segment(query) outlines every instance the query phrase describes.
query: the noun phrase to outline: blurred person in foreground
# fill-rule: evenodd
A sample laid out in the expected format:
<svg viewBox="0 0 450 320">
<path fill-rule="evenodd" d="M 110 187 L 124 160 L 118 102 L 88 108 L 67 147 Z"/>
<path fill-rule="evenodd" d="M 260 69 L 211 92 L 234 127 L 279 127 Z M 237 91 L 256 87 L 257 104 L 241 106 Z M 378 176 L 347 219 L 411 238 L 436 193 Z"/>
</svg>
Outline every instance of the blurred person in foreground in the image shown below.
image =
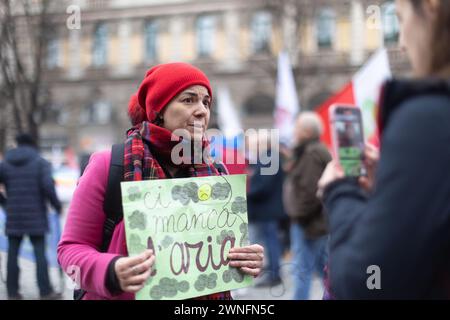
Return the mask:
<svg viewBox="0 0 450 320">
<path fill-rule="evenodd" d="M 209 80 L 203 72 L 194 66 L 184 63 L 168 63 L 154 66 L 147 73 L 140 85 L 137 94 L 132 96 L 128 107 L 128 111 L 133 127 L 128 130 L 124 144 L 123 181 L 134 181 L 209 176 L 218 176 L 228 172 L 222 172 L 207 159 L 207 152 L 203 152 L 210 145 L 204 136 L 209 123 L 212 99 L 212 90 Z M 104 253 L 102 249 L 103 233 L 106 215 L 103 209 L 108 177 L 108 170 L 111 159 L 111 149 L 93 154 L 79 182 L 70 205 L 66 225 L 58 249 L 58 260 L 65 271 L 74 265 L 80 268 L 80 286 L 83 292 L 76 298 L 86 300 L 135 300 L 135 293 L 144 287 L 151 274 L 156 257 L 154 250 L 147 250 L 136 256 L 128 256 L 125 237 L 125 228 L 123 219 L 113 226 L 112 238 Z M 255 244 L 248 246 L 231 248 L 227 257 L 230 261 L 229 266 L 256 277 L 260 274 L 264 255 L 262 246 Z M 202 144 L 202 163 L 184 162 L 176 164 L 172 158 L 172 149 L 182 142 L 182 138 L 173 132 L 178 129 L 184 129 L 188 136 L 187 141 L 192 148 L 196 141 Z M 232 300 L 230 291 L 225 291 L 195 298 L 205 300 Z"/>
<path fill-rule="evenodd" d="M 57 196 L 53 179 L 51 165 L 39 155 L 34 139 L 27 133 L 16 136 L 17 147 L 7 152 L 4 160 L 0 165 L 0 184 L 5 185 L 6 196 L 2 195 L 6 213 L 6 222 L 5 233 L 8 239 L 7 284 L 8 298 L 16 300 L 24 298 L 19 291 L 19 277 L 20 271 L 18 263 L 19 250 L 24 236 L 29 236 L 33 247 L 36 260 L 37 280 L 41 299 L 58 299 L 62 296 L 54 292 L 49 280 L 48 265 L 45 250 L 45 235 L 49 230 L 47 215 L 48 211 L 47 202 L 51 204 L 58 214 L 60 215 L 62 206 Z"/>
<path fill-rule="evenodd" d="M 450 158 L 450 0 L 396 0 L 396 6 L 401 28 L 400 43 L 405 50 L 412 64 L 415 79 L 407 81 L 393 80 L 386 83 L 381 95 L 379 114 L 379 127 L 381 138 L 380 159 L 376 162 L 376 153 L 371 147 L 366 150 L 366 164 L 369 176 L 356 179 L 345 178 L 339 165 L 334 161 L 328 165 L 319 183 L 319 190 L 329 216 L 331 237 L 329 268 L 331 294 L 338 299 L 450 299 L 450 172 L 448 168 Z"/>
<path fill-rule="evenodd" d="M 312 277 L 315 271 L 322 278 L 327 259 L 327 223 L 321 202 L 316 196 L 317 188 L 317 183 L 327 165 L 331 160 L 331 156 L 325 145 L 319 141 L 323 131 L 323 125 L 319 116 L 313 112 L 302 112 L 297 118 L 294 136 L 295 142 L 295 147 L 292 153 L 290 163 L 287 167 L 286 178 L 284 185 L 284 205 L 291 220 L 291 229 L 292 273 L 294 277 L 294 300 L 308 300 Z"/>
</svg>

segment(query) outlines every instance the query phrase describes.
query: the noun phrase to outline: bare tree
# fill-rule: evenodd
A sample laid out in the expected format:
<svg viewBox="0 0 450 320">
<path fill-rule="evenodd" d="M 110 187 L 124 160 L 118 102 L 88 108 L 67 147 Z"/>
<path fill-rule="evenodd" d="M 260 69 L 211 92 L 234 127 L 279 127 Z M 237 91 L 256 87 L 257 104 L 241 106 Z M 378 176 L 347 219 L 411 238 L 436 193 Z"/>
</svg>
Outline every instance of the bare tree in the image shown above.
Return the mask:
<svg viewBox="0 0 450 320">
<path fill-rule="evenodd" d="M 43 86 L 44 58 L 51 30 L 51 21 L 48 17 L 50 5 L 50 0 L 0 0 L 0 112 L 3 121 L 0 133 L 0 152 L 5 146 L 7 132 L 29 132 L 38 142 L 39 138 L 39 125 L 37 115 L 41 113 L 45 103 L 42 99 Z"/>
<path fill-rule="evenodd" d="M 302 25 L 306 20 L 307 8 L 312 5 L 310 3 L 307 7 L 305 0 L 267 0 L 269 7 L 271 7 L 277 23 L 280 27 L 283 50 L 287 52 L 293 65 L 296 66 L 301 52 L 300 47 L 300 37 L 302 30 Z"/>
<path fill-rule="evenodd" d="M 277 25 L 280 33 L 278 36 L 282 39 L 282 50 L 288 53 L 292 65 L 295 73 L 297 74 L 302 53 L 301 48 L 301 36 L 304 29 L 313 12 L 315 5 L 313 1 L 309 0 L 266 0 L 264 6 L 267 11 L 271 12 L 274 24 Z M 276 59 L 270 64 L 265 63 L 260 65 L 271 77 L 276 77 L 277 63 Z"/>
</svg>

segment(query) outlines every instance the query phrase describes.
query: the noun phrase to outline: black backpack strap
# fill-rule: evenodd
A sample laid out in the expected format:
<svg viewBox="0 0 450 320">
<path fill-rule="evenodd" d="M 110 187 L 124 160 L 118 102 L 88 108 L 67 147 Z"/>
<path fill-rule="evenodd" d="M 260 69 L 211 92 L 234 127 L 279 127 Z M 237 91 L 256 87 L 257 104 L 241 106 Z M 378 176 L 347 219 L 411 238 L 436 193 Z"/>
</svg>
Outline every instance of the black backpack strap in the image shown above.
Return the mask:
<svg viewBox="0 0 450 320">
<path fill-rule="evenodd" d="M 124 165 L 123 167 L 124 155 L 124 144 L 113 144 L 111 154 L 111 159 L 108 176 L 108 180 L 105 195 L 103 206 L 103 209 L 106 215 L 106 219 L 103 228 L 103 232 L 102 243 L 100 251 L 105 252 L 107 251 L 116 225 L 120 222 L 123 216 L 123 210 L 121 200 L 121 192 L 120 183 L 123 179 Z M 74 291 L 74 300 L 81 300 L 87 292 L 83 289 L 79 289 Z"/>
<path fill-rule="evenodd" d="M 123 214 L 121 191 L 120 183 L 123 179 L 124 169 L 123 160 L 124 162 L 124 144 L 115 144 L 112 146 L 111 161 L 109 169 L 108 182 L 105 194 L 103 209 L 106 215 L 106 218 L 103 230 L 103 238 L 101 250 L 102 252 L 106 252 L 108 248 L 116 225 L 122 220 Z"/>
</svg>

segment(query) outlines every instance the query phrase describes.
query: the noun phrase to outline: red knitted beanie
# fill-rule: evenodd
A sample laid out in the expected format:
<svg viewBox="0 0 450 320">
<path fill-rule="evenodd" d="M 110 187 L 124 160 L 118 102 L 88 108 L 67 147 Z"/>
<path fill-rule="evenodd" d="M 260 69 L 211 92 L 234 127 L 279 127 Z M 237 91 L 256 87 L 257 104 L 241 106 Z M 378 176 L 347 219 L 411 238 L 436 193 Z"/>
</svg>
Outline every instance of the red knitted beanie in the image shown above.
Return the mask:
<svg viewBox="0 0 450 320">
<path fill-rule="evenodd" d="M 212 90 L 208 79 L 202 71 L 191 65 L 184 63 L 169 63 L 167 64 L 162 64 L 152 67 L 147 73 L 137 92 L 139 105 L 145 109 L 148 121 L 152 122 L 167 104 L 179 93 L 189 87 L 195 85 L 201 85 L 207 88 L 212 99 Z"/>
</svg>

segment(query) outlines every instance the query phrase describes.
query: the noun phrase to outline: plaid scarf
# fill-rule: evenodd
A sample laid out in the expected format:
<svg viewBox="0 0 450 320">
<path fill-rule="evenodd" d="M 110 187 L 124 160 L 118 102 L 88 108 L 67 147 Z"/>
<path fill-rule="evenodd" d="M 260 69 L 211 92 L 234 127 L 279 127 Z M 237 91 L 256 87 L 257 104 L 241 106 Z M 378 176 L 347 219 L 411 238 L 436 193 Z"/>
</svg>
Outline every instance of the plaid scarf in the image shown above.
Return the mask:
<svg viewBox="0 0 450 320">
<path fill-rule="evenodd" d="M 145 121 L 140 124 L 128 130 L 124 151 L 124 177 L 125 181 L 137 181 L 155 179 L 165 179 L 169 178 L 162 167 L 169 165 L 185 171 L 188 177 L 214 176 L 220 175 L 219 171 L 214 166 L 211 158 L 203 159 L 201 164 L 190 164 L 185 162 L 176 166 L 172 161 L 171 156 L 172 149 L 179 143 L 192 143 L 172 134 L 169 130 Z M 230 292 L 226 291 L 195 298 L 197 300 L 232 300 Z M 210 147 L 206 139 L 202 143 L 202 150 Z M 191 163 L 194 163 L 194 152 L 191 152 Z M 158 160 L 153 156 L 157 154 Z"/>
<path fill-rule="evenodd" d="M 204 176 L 213 176 L 220 175 L 209 156 L 199 164 L 194 164 L 194 156 L 195 154 L 192 149 L 190 159 L 183 158 L 183 163 L 179 164 L 173 164 L 171 157 L 172 149 L 180 143 L 184 144 L 188 144 L 191 149 L 191 142 L 182 140 L 184 139 L 173 134 L 169 130 L 145 121 L 140 124 L 128 130 L 125 143 L 124 164 L 124 177 L 125 181 L 137 181 L 153 179 L 164 179 L 169 178 L 161 165 L 174 167 L 188 171 L 187 177 Z M 208 142 L 205 138 L 202 142 L 202 151 L 210 147 Z M 154 155 L 158 155 L 156 159 Z"/>
</svg>

